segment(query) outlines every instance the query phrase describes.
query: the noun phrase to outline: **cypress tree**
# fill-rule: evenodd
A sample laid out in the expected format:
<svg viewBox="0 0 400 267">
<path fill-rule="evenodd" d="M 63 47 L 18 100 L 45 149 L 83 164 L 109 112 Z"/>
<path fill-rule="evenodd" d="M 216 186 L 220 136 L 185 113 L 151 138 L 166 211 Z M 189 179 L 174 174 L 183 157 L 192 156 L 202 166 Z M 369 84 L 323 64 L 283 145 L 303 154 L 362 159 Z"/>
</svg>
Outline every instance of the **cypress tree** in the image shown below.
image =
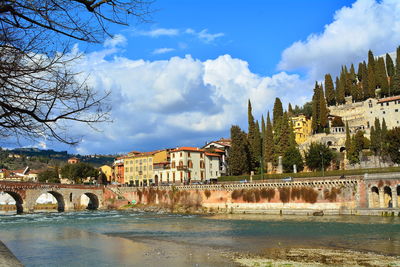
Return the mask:
<svg viewBox="0 0 400 267">
<path fill-rule="evenodd" d="M 323 90 L 321 85 L 319 89 L 319 118 L 320 126 L 321 130 L 327 127 L 328 125 L 328 112 L 326 103 Z"/>
<path fill-rule="evenodd" d="M 358 68 L 357 77 L 358 81 L 362 81 L 363 77 L 363 64 L 361 61 L 358 66 Z"/>
<path fill-rule="evenodd" d="M 228 167 L 230 175 L 239 175 L 249 173 L 250 170 L 249 165 L 250 155 L 249 146 L 247 141 L 246 134 L 241 130 L 239 126 L 233 125 L 231 128 L 231 146 L 229 155 L 228 159 Z"/>
<path fill-rule="evenodd" d="M 387 52 L 386 57 L 386 69 L 389 80 L 389 88 L 391 87 L 391 83 L 394 75 L 395 73 L 395 69 L 393 61 L 390 55 Z"/>
<path fill-rule="evenodd" d="M 375 155 L 380 155 L 381 153 L 382 140 L 381 137 L 382 134 L 380 122 L 378 118 L 375 118 L 374 125 L 374 140 L 372 140 L 372 135 L 371 138 L 371 142 L 372 150 L 374 151 Z"/>
<path fill-rule="evenodd" d="M 349 72 L 348 71 L 346 66 L 342 67 L 342 70 L 344 78 L 344 86 L 345 96 L 350 96 L 351 94 L 351 76 Z"/>
<path fill-rule="evenodd" d="M 289 117 L 293 116 L 293 109 L 291 103 L 289 103 L 288 106 L 288 115 Z"/>
<path fill-rule="evenodd" d="M 283 114 L 283 108 L 281 100 L 278 98 L 276 98 L 275 101 L 273 109 L 273 123 L 274 129 L 277 126 L 279 121 L 280 121 Z"/>
<path fill-rule="evenodd" d="M 381 95 L 386 96 L 390 95 L 389 94 L 389 86 L 387 78 L 386 70 L 384 60 L 381 56 L 378 60 L 376 67 L 377 79 L 377 84 L 380 88 L 381 90 Z"/>
<path fill-rule="evenodd" d="M 252 171 L 256 167 L 258 160 L 258 155 L 257 142 L 258 142 L 257 138 L 257 134 L 256 125 L 254 121 L 254 118 L 252 114 L 252 108 L 250 100 L 248 100 L 248 141 L 250 145 L 250 156 L 251 154 L 250 168 Z"/>
<path fill-rule="evenodd" d="M 317 132 L 320 124 L 319 118 L 320 110 L 320 92 L 318 83 L 316 81 L 315 85 L 314 92 L 312 99 L 312 129 L 314 133 Z"/>
<path fill-rule="evenodd" d="M 283 156 L 283 155 L 287 150 L 290 146 L 290 131 L 293 129 L 290 129 L 289 121 L 287 112 L 284 112 L 284 113 L 281 119 L 281 123 L 282 127 L 281 129 L 281 133 L 278 139 L 278 146 L 276 151 L 278 156 Z"/>
<path fill-rule="evenodd" d="M 365 61 L 364 61 L 362 65 L 362 82 L 363 100 L 369 99 L 368 98 L 370 97 L 369 90 L 368 73 L 367 67 Z"/>
<path fill-rule="evenodd" d="M 260 129 L 258 121 L 256 121 L 255 126 L 255 132 L 254 145 L 254 149 L 256 164 L 254 164 L 258 167 L 260 166 L 260 162 L 262 155 L 262 141 L 261 136 Z"/>
<path fill-rule="evenodd" d="M 367 69 L 368 85 L 368 98 L 372 98 L 375 96 L 375 92 L 377 83 L 376 81 L 375 66 L 375 60 L 373 54 L 371 50 L 369 50 L 368 55 L 368 65 Z"/>
<path fill-rule="evenodd" d="M 270 115 L 268 111 L 267 118 L 266 127 L 264 140 L 264 166 L 267 166 L 268 161 L 269 162 L 273 162 L 274 146 L 272 123 L 271 124 Z"/>
<path fill-rule="evenodd" d="M 380 138 L 381 140 L 381 155 L 387 156 L 387 135 L 388 131 L 385 119 L 384 117 L 382 121 L 381 134 Z"/>
<path fill-rule="evenodd" d="M 395 72 L 393 77 L 393 81 L 391 84 L 391 95 L 400 95 L 400 46 L 397 48 Z"/>
<path fill-rule="evenodd" d="M 379 154 L 380 148 L 379 142 L 378 138 L 377 133 L 374 126 L 372 126 L 370 132 L 370 141 L 371 139 L 370 145 L 370 149 L 374 154 L 375 156 Z"/>
<path fill-rule="evenodd" d="M 350 149 L 351 143 L 351 139 L 350 132 L 347 120 L 346 122 L 346 136 L 345 145 L 347 156 L 349 155 L 348 153 Z"/>
<path fill-rule="evenodd" d="M 336 102 L 339 104 L 344 104 L 345 102 L 345 96 L 344 83 L 343 75 L 341 74 L 340 76 L 341 78 L 336 77 Z"/>
<path fill-rule="evenodd" d="M 265 126 L 265 121 L 263 116 L 262 114 L 261 125 L 261 130 L 262 128 L 261 132 L 262 148 L 264 147 L 264 142 L 265 132 L 266 124 Z"/>
<path fill-rule="evenodd" d="M 334 87 L 331 75 L 330 74 L 326 74 L 325 77 L 325 84 L 324 82 L 325 88 L 325 93 L 326 99 L 328 106 L 334 106 L 336 103 Z"/>
</svg>

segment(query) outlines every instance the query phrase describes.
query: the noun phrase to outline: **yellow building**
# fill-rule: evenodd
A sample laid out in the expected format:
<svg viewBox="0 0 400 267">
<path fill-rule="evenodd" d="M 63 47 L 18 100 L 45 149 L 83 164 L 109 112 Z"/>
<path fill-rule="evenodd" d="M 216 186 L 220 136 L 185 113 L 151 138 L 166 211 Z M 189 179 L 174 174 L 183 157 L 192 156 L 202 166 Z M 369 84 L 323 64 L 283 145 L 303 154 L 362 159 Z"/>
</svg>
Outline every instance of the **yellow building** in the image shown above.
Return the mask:
<svg viewBox="0 0 400 267">
<path fill-rule="evenodd" d="M 0 169 L 0 178 L 1 180 L 6 179 L 9 175 L 9 174 L 8 170 L 4 169 Z"/>
<path fill-rule="evenodd" d="M 127 184 L 132 184 L 138 186 L 150 185 L 154 182 L 153 175 L 153 164 L 167 161 L 168 155 L 168 150 L 158 150 L 160 151 L 144 152 L 143 153 L 137 152 L 128 153 L 128 155 L 124 159 L 124 182 Z"/>
<path fill-rule="evenodd" d="M 303 143 L 311 136 L 312 132 L 312 119 L 307 117 L 304 115 L 299 115 L 299 116 L 291 118 L 293 125 L 295 135 L 295 139 L 298 145 Z"/>
<path fill-rule="evenodd" d="M 99 168 L 101 172 L 105 174 L 107 181 L 107 182 L 111 182 L 112 180 L 112 173 L 113 171 L 111 167 L 107 165 L 104 165 Z"/>
</svg>

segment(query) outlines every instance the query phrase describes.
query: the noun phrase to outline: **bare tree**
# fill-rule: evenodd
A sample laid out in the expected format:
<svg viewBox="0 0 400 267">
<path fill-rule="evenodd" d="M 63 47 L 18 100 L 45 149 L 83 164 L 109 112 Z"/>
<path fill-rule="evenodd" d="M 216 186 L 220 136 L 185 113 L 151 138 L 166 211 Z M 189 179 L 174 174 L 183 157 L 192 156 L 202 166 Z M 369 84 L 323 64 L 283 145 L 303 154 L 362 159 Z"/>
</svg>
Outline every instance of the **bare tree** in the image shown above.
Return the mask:
<svg viewBox="0 0 400 267">
<path fill-rule="evenodd" d="M 150 2 L 138 0 L 2 0 L 0 6 L 0 137 L 26 137 L 34 139 L 44 137 L 69 144 L 76 144 L 79 140 L 68 132 L 68 122 L 73 121 L 89 124 L 91 126 L 95 123 L 109 121 L 110 106 L 104 101 L 110 92 L 97 93 L 84 82 L 77 81 L 77 73 L 71 69 L 72 63 L 80 57 L 67 52 L 71 46 L 71 42 L 89 42 L 94 43 L 102 41 L 106 35 L 110 36 L 106 25 L 113 24 L 127 25 L 128 16 L 134 16 L 140 21 L 148 20 Z"/>
</svg>

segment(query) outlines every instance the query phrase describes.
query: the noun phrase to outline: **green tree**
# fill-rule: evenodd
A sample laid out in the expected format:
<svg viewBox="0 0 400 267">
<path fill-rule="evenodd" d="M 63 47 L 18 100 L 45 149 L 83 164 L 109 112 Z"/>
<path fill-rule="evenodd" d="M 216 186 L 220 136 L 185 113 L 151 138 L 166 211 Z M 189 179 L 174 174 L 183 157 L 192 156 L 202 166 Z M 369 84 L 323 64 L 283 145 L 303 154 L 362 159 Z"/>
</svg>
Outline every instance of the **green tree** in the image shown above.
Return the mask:
<svg viewBox="0 0 400 267">
<path fill-rule="evenodd" d="M 369 98 L 370 97 L 369 90 L 368 73 L 368 72 L 365 60 L 362 65 L 362 82 L 361 82 L 363 94 L 363 99 L 365 100 Z"/>
<path fill-rule="evenodd" d="M 290 173 L 294 171 L 293 166 L 294 165 L 296 165 L 297 171 L 302 171 L 304 168 L 304 164 L 303 159 L 299 150 L 296 146 L 290 146 L 286 151 L 283 156 L 282 163 L 284 171 L 285 172 Z"/>
<path fill-rule="evenodd" d="M 267 166 L 268 161 L 269 162 L 273 162 L 274 156 L 274 147 L 273 132 L 272 125 L 269 112 L 268 111 L 267 117 L 267 121 L 265 135 L 264 140 L 264 166 Z"/>
<path fill-rule="evenodd" d="M 98 171 L 91 165 L 87 163 L 81 162 L 74 164 L 67 164 L 61 168 L 61 176 L 64 178 L 70 179 L 71 180 L 78 184 L 83 182 L 84 179 L 89 178 L 97 178 L 98 174 Z"/>
<path fill-rule="evenodd" d="M 395 163 L 400 164 L 400 129 L 399 127 L 395 127 L 387 132 L 386 137 L 387 148 L 387 152 L 391 160 Z"/>
<path fill-rule="evenodd" d="M 346 122 L 346 135 L 345 146 L 347 154 L 348 156 L 348 152 L 350 148 L 351 144 L 351 139 L 350 132 L 347 120 Z"/>
<path fill-rule="evenodd" d="M 327 128 L 328 126 L 328 112 L 325 98 L 323 89 L 321 84 L 319 95 L 320 93 L 319 102 L 320 100 L 319 107 L 319 118 L 320 126 L 321 130 Z"/>
<path fill-rule="evenodd" d="M 336 77 L 336 100 L 337 104 L 344 104 L 345 102 L 345 94 L 344 85 L 340 78 Z M 342 79 L 343 81 L 343 78 Z"/>
<path fill-rule="evenodd" d="M 373 54 L 371 50 L 369 50 L 368 55 L 368 65 L 367 69 L 368 85 L 368 98 L 371 97 L 371 98 L 375 96 L 376 85 L 377 85 L 375 70 L 375 60 Z"/>
<path fill-rule="evenodd" d="M 325 87 L 325 91 L 326 101 L 328 106 L 333 106 L 336 104 L 336 100 L 334 87 L 332 78 L 330 74 L 326 74 L 325 77 L 325 81 L 324 83 Z"/>
<path fill-rule="evenodd" d="M 251 170 L 253 170 L 258 166 L 259 166 L 258 162 L 259 162 L 261 155 L 261 141 L 259 128 L 257 131 L 257 127 L 252 114 L 252 108 L 250 100 L 248 102 L 248 140 L 250 147 L 250 151 L 251 159 L 250 166 Z"/>
<path fill-rule="evenodd" d="M 240 128 L 239 126 L 233 125 L 230 130 L 231 134 L 231 146 L 229 156 L 227 160 L 228 162 L 228 170 L 231 175 L 239 175 L 249 173 L 250 169 L 250 155 L 249 146 L 246 135 Z"/>
<path fill-rule="evenodd" d="M 393 79 L 393 77 L 395 73 L 395 69 L 393 61 L 390 55 L 387 52 L 386 57 L 386 69 L 389 80 L 389 91 L 392 91 L 391 90 Z M 389 95 L 391 95 L 390 92 L 389 93 Z"/>
<path fill-rule="evenodd" d="M 400 45 L 397 49 L 396 60 L 395 73 L 393 77 L 393 81 L 391 84 L 391 95 L 400 95 Z"/>
<path fill-rule="evenodd" d="M 379 86 L 381 90 L 381 96 L 388 96 L 389 94 L 389 83 L 388 83 L 386 71 L 384 59 L 381 57 L 379 57 L 376 68 L 377 80 L 377 86 Z"/>
<path fill-rule="evenodd" d="M 319 119 L 320 109 L 320 92 L 318 83 L 316 82 L 315 84 L 313 97 L 312 98 L 312 129 L 314 133 L 318 132 L 319 127 L 320 123 Z"/>
<path fill-rule="evenodd" d="M 289 117 L 293 116 L 293 109 L 291 103 L 289 103 L 288 106 L 288 115 Z"/>
<path fill-rule="evenodd" d="M 309 148 L 305 153 L 305 162 L 309 169 L 314 170 L 321 170 L 323 166 L 324 170 L 325 169 L 330 166 L 331 162 L 334 158 L 334 155 L 330 149 L 325 144 L 317 143 L 311 143 Z"/>
<path fill-rule="evenodd" d="M 283 115 L 283 108 L 281 100 L 278 98 L 276 98 L 274 103 L 273 112 L 273 127 L 275 128 L 279 123 Z"/>
<path fill-rule="evenodd" d="M 371 137 L 370 149 L 376 156 L 379 155 L 380 155 L 381 149 L 381 142 L 382 144 L 381 137 L 381 128 L 380 123 L 378 118 L 375 118 L 374 126 L 371 127 L 370 139 Z"/>
<path fill-rule="evenodd" d="M 38 178 L 39 182 L 46 183 L 60 183 L 58 168 L 49 168 L 44 171 L 39 173 L 38 176 Z"/>
<path fill-rule="evenodd" d="M 348 150 L 347 153 L 347 159 L 349 160 L 350 164 L 354 165 L 355 164 L 360 162 L 359 156 L 359 152 L 357 151 L 356 142 L 354 136 L 353 136 L 350 141 L 350 145 Z"/>
</svg>

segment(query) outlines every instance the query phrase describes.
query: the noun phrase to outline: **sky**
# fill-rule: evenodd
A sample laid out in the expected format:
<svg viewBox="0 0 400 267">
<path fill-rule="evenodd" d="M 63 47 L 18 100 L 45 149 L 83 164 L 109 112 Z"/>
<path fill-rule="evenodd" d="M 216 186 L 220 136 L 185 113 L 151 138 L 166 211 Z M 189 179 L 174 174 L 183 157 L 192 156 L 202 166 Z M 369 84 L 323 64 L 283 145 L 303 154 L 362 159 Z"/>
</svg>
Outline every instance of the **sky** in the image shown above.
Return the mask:
<svg viewBox="0 0 400 267">
<path fill-rule="evenodd" d="M 337 75 L 342 64 L 356 63 L 365 60 L 370 49 L 377 55 L 393 52 L 400 43 L 400 1 L 396 0 L 342 0 L 331 1 L 309 0 L 230 1 L 226 0 L 179 1 L 175 0 L 156 0 L 152 6 L 151 22 L 139 23 L 133 19 L 128 26 L 112 26 L 110 30 L 114 37 L 106 39 L 102 44 L 76 44 L 71 53 L 83 53 L 83 57 L 74 67 L 88 77 L 88 83 L 100 92 L 112 91 L 108 101 L 112 107 L 111 116 L 113 122 L 96 125 L 97 131 L 83 125 L 71 125 L 71 134 L 82 136 L 82 141 L 76 146 L 68 146 L 43 139 L 32 145 L 42 148 L 61 150 L 82 154 L 110 154 L 125 153 L 132 150 L 145 151 L 182 146 L 202 146 L 207 142 L 229 136 L 231 125 L 238 125 L 247 131 L 247 101 L 251 101 L 255 118 L 259 120 L 271 110 L 276 96 L 281 99 L 285 107 L 290 103 L 294 105 L 301 105 L 310 100 L 315 81 L 322 82 L 326 73 Z"/>
</svg>

